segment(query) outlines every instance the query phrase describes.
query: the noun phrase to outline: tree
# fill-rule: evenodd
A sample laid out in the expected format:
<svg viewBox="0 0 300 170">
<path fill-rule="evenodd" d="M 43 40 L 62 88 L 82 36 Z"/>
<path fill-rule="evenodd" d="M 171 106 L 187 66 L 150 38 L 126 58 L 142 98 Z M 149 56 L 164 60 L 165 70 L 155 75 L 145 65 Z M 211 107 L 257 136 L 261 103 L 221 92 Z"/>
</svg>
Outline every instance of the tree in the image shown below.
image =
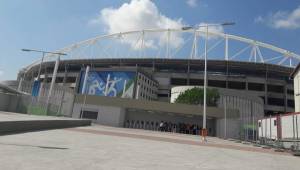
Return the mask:
<svg viewBox="0 0 300 170">
<path fill-rule="evenodd" d="M 191 89 L 189 89 L 179 94 L 178 98 L 175 101 L 175 103 L 181 103 L 188 104 L 199 105 L 199 104 L 203 105 L 203 102 L 204 92 L 203 88 L 195 87 Z M 218 100 L 220 96 L 218 90 L 213 88 L 207 88 L 207 95 L 206 93 L 207 99 L 207 105 L 210 106 L 216 106 Z"/>
</svg>

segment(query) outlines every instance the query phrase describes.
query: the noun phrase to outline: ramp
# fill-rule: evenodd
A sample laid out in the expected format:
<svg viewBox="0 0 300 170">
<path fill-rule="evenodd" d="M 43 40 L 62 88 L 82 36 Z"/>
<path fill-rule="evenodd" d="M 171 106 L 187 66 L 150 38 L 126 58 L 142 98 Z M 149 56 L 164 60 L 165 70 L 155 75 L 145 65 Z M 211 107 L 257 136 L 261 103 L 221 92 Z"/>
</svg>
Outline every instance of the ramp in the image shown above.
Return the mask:
<svg viewBox="0 0 300 170">
<path fill-rule="evenodd" d="M 43 116 L 39 116 L 23 114 L 8 112 L 1 112 L 0 110 L 0 135 L 4 135 L 20 133 L 28 132 L 33 131 L 47 130 L 54 129 L 69 128 L 73 127 L 86 126 L 90 126 L 91 124 L 91 120 L 79 119 L 67 118 L 63 117 Z"/>
</svg>

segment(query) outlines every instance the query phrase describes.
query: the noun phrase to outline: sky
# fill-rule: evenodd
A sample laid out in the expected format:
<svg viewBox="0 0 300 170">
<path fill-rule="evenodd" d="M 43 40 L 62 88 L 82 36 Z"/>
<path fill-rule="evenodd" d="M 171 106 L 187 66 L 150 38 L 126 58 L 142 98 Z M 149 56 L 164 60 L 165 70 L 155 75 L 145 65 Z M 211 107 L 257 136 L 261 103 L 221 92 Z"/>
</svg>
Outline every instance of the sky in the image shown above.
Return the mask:
<svg viewBox="0 0 300 170">
<path fill-rule="evenodd" d="M 11 80 L 16 79 L 17 74 L 20 69 L 36 60 L 40 59 L 41 55 L 34 53 L 26 53 L 21 51 L 22 48 L 27 48 L 40 49 L 48 51 L 53 51 L 61 48 L 73 43 L 97 36 L 110 33 L 151 28 L 175 28 L 188 25 L 193 26 L 203 23 L 220 23 L 226 21 L 232 21 L 236 23 L 235 26 L 223 28 L 216 27 L 215 30 L 241 36 L 275 45 L 293 52 L 300 54 L 300 0 L 199 0 L 128 0 L 126 1 L 118 0 L 27 0 L 0 0 L 0 80 Z M 176 41 L 172 42 L 174 46 L 180 44 L 180 36 Z M 153 46 L 152 42 L 148 41 L 145 46 Z M 129 38 L 127 44 L 132 44 Z"/>
</svg>

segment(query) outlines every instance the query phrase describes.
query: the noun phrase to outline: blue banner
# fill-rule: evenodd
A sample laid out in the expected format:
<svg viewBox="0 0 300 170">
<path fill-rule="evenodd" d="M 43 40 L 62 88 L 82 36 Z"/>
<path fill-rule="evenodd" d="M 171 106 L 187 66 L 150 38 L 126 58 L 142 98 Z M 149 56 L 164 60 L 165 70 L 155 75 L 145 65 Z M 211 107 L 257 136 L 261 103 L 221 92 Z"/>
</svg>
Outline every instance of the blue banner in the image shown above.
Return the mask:
<svg viewBox="0 0 300 170">
<path fill-rule="evenodd" d="M 32 96 L 36 97 L 39 96 L 40 85 L 40 81 L 39 80 L 35 80 L 33 84 L 32 91 Z"/>
<path fill-rule="evenodd" d="M 83 92 L 84 79 L 85 75 L 85 71 L 81 71 L 81 78 L 80 82 L 79 93 L 91 95 L 106 96 L 114 97 L 133 98 L 134 93 L 133 93 L 135 82 L 136 74 L 135 72 L 131 72 L 109 71 L 91 71 L 88 73 L 87 80 L 85 84 L 85 91 Z"/>
</svg>

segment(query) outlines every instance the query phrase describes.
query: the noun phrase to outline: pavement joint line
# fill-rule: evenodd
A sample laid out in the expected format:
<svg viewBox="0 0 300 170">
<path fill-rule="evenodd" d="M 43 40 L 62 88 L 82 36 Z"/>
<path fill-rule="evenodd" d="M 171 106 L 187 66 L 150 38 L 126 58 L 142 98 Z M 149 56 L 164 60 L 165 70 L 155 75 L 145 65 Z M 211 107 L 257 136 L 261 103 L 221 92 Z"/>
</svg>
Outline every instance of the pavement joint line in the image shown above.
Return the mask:
<svg viewBox="0 0 300 170">
<path fill-rule="evenodd" d="M 86 133 L 102 135 L 111 136 L 124 137 L 138 139 L 142 139 L 156 141 L 168 142 L 172 143 L 183 144 L 198 146 L 211 147 L 223 149 L 227 149 L 243 151 L 255 152 L 259 153 L 272 154 L 290 156 L 292 156 L 292 154 L 288 152 L 276 152 L 271 149 L 266 149 L 254 147 L 247 147 L 230 145 L 226 144 L 222 144 L 204 143 L 199 140 L 199 142 L 195 141 L 181 139 L 177 139 L 165 137 L 154 136 L 138 134 L 135 134 L 123 132 L 116 132 L 101 130 L 88 129 L 72 128 L 68 128 L 63 130 Z"/>
</svg>

